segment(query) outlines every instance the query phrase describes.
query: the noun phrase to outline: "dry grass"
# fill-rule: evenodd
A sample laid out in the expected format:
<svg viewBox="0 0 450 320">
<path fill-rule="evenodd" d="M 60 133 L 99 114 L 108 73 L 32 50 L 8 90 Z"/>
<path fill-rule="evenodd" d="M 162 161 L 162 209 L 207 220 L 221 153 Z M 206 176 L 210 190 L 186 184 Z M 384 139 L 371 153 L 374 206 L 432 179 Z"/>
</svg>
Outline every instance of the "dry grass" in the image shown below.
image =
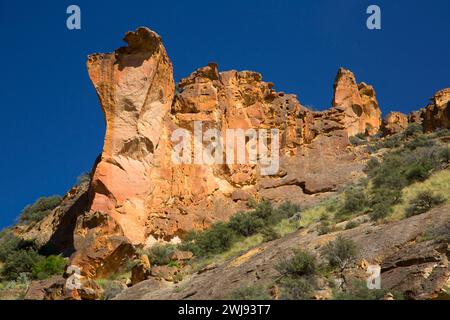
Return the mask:
<svg viewBox="0 0 450 320">
<path fill-rule="evenodd" d="M 391 221 L 395 221 L 403 219 L 405 216 L 405 211 L 412 199 L 413 199 L 421 192 L 426 191 L 430 191 L 437 195 L 442 196 L 445 200 L 445 204 L 450 204 L 450 170 L 446 169 L 435 173 L 431 176 L 424 182 L 418 182 L 411 185 L 403 189 L 403 203 L 394 206 L 392 215 L 386 220 Z"/>
</svg>

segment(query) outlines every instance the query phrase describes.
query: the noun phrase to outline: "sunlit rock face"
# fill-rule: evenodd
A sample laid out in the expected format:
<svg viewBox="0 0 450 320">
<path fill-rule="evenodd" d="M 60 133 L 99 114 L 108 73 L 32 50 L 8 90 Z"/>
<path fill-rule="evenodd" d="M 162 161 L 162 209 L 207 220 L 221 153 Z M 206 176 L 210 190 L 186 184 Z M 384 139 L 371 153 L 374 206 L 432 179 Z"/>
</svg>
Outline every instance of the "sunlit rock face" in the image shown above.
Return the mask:
<svg viewBox="0 0 450 320">
<path fill-rule="evenodd" d="M 336 77 L 334 86 L 335 90 L 333 101 L 333 108 L 342 112 L 345 126 L 349 136 L 353 136 L 359 133 L 365 133 L 372 135 L 377 133 L 381 125 L 381 112 L 376 99 L 375 89 L 371 86 L 363 82 L 357 85 L 354 74 L 347 69 L 341 68 Z"/>
<path fill-rule="evenodd" d="M 436 129 L 441 128 L 450 128 L 450 88 L 446 88 L 437 92 L 433 97 L 430 104 L 424 108 L 422 115 L 423 119 L 423 124 L 425 132 L 430 132 Z"/>
<path fill-rule="evenodd" d="M 276 203 L 287 200 L 303 204 L 313 203 L 335 191 L 343 184 L 361 174 L 364 155 L 350 145 L 348 137 L 358 133 L 375 134 L 381 127 L 380 113 L 373 88 L 363 83 L 357 85 L 353 73 L 341 68 L 336 78 L 333 108 L 316 113 L 301 105 L 295 95 L 275 91 L 272 83 L 263 81 L 260 73 L 249 71 L 219 71 L 216 64 L 211 63 L 174 84 L 172 66 L 159 36 L 148 28 L 139 28 L 134 32 L 128 32 L 124 39 L 129 44 L 111 53 L 90 55 L 87 64 L 89 75 L 97 91 L 106 121 L 106 132 L 103 150 L 93 170 L 87 213 L 79 217 L 74 233 L 76 251 L 72 258 L 72 263 L 83 266 L 88 277 L 104 276 L 132 251 L 131 245 L 147 246 L 159 241 L 179 241 L 188 231 L 207 228 L 212 222 L 228 220 L 237 211 L 246 209 L 249 198 L 264 198 Z M 228 129 L 279 129 L 279 162 L 276 173 L 262 175 L 262 164 L 210 163 L 175 164 L 172 157 L 176 142 L 172 136 L 179 128 L 194 133 L 195 123 L 201 122 L 200 132 L 204 134 L 208 129 L 215 128 L 225 142 Z M 193 136 L 193 142 L 205 147 L 208 143 Z"/>
</svg>

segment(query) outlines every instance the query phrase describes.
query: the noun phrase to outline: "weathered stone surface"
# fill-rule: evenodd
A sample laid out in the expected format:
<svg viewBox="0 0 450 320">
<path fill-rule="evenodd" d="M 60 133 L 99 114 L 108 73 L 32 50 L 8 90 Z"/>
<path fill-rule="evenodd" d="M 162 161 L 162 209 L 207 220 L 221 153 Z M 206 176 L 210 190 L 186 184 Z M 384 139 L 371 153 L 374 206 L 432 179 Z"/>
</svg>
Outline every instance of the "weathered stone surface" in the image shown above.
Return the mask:
<svg viewBox="0 0 450 320">
<path fill-rule="evenodd" d="M 341 68 L 336 77 L 334 86 L 335 90 L 333 101 L 333 108 L 342 112 L 343 120 L 345 124 L 345 128 L 350 137 L 359 133 L 367 133 L 370 135 L 376 134 L 380 128 L 381 124 L 381 112 L 378 105 L 373 87 L 364 83 L 357 84 L 354 74 L 351 71 Z"/>
<path fill-rule="evenodd" d="M 131 257 L 134 255 L 134 249 L 128 238 L 123 235 L 122 229 L 112 217 L 107 214 L 99 212 L 91 212 L 79 218 L 77 222 L 74 244 L 76 251 L 71 257 L 70 265 L 79 267 L 82 275 L 91 278 L 103 277 L 115 272 Z"/>
<path fill-rule="evenodd" d="M 164 265 L 165 266 L 155 266 L 151 268 L 151 276 L 157 279 L 163 279 L 167 281 L 173 282 L 176 281 L 176 274 L 180 272 L 177 267 Z"/>
<path fill-rule="evenodd" d="M 430 132 L 436 129 L 441 128 L 450 128 L 450 88 L 442 90 L 438 92 L 433 96 L 432 101 L 423 111 L 423 124 L 425 132 Z"/>
<path fill-rule="evenodd" d="M 341 235 L 356 242 L 359 248 L 359 260 L 366 260 L 365 267 L 369 264 L 382 264 L 382 286 L 387 289 L 398 290 L 413 299 L 433 299 L 445 289 L 445 283 L 449 278 L 448 262 L 446 257 L 448 253 L 450 225 L 450 206 L 447 205 L 424 214 L 399 221 L 381 225 L 374 225 L 365 223 L 351 230 L 340 231 L 320 236 L 303 229 L 277 240 L 263 244 L 244 253 L 240 256 L 193 275 L 184 281 L 179 287 L 167 286 L 147 280 L 135 287 L 131 287 L 120 294 L 116 299 L 141 299 L 145 300 L 160 299 L 220 299 L 226 296 L 238 288 L 248 284 L 259 285 L 271 285 L 279 275 L 275 267 L 279 260 L 286 257 L 295 248 L 316 252 L 320 251 L 321 247 Z M 434 235 L 435 240 L 424 243 L 417 241 L 424 234 L 430 234 Z M 363 269 L 361 273 L 367 277 Z M 420 286 L 425 290 L 419 291 Z"/>
<path fill-rule="evenodd" d="M 177 250 L 170 255 L 170 259 L 174 261 L 177 261 L 184 262 L 193 258 L 193 253 L 189 251 L 185 251 Z"/>
<path fill-rule="evenodd" d="M 383 133 L 385 136 L 403 132 L 408 126 L 408 117 L 405 115 L 399 112 L 391 112 L 385 117 L 383 121 L 382 128 Z"/>
<path fill-rule="evenodd" d="M 48 289 L 56 284 L 60 284 L 62 288 L 66 281 L 62 276 L 54 276 L 44 280 L 32 281 L 29 286 L 24 298 L 26 300 L 45 300 L 48 295 Z"/>
<path fill-rule="evenodd" d="M 131 284 L 134 285 L 147 279 L 150 275 L 150 271 L 151 265 L 147 255 L 142 255 L 139 260 L 139 261 L 131 270 Z"/>
<path fill-rule="evenodd" d="M 90 55 L 87 64 L 90 77 L 97 91 L 105 116 L 107 130 L 102 154 L 94 169 L 90 192 L 89 213 L 80 217 L 74 232 L 76 253 L 72 257 L 72 264 L 83 266 L 83 275 L 97 277 L 118 268 L 120 254 L 130 254 L 132 245 L 150 245 L 160 240 L 168 241 L 182 237 L 191 230 L 207 228 L 212 222 L 226 220 L 237 211 L 245 209 L 248 198 L 266 198 L 275 202 L 287 200 L 304 203 L 314 203 L 361 173 L 362 165 L 365 155 L 351 148 L 348 137 L 360 132 L 376 133 L 380 126 L 380 113 L 373 88 L 365 83 L 357 85 L 352 72 L 340 69 L 335 84 L 335 95 L 332 109 L 322 112 L 314 112 L 302 106 L 294 95 L 274 91 L 272 83 L 263 82 L 261 74 L 250 71 L 233 71 L 219 72 L 217 64 L 211 63 L 199 69 L 180 81 L 175 94 L 171 63 L 157 34 L 145 28 L 140 28 L 133 32 L 129 32 L 124 39 L 129 45 L 109 54 Z M 194 130 L 194 121 L 202 121 L 203 132 L 209 128 L 218 129 L 224 136 L 227 129 L 280 129 L 280 171 L 269 177 L 260 176 L 260 165 L 246 164 L 174 164 L 172 157 L 173 144 L 170 137 L 177 128 Z"/>
<path fill-rule="evenodd" d="M 46 217 L 35 225 L 27 226 L 23 229 L 24 226 L 19 225 L 16 233 L 22 238 L 28 240 L 32 240 L 39 247 L 41 251 L 47 254 L 61 254 L 65 256 L 69 256 L 75 251 L 74 244 L 74 231 L 77 219 L 88 209 L 88 195 L 89 181 L 84 181 L 70 190 L 63 198 L 61 204 Z"/>
<path fill-rule="evenodd" d="M 429 241 L 421 243 L 408 245 L 384 260 L 382 266 L 382 279 L 385 286 L 397 291 L 405 293 L 407 298 L 416 299 L 433 299 L 438 298 L 442 291 L 446 286 L 450 278 L 450 273 L 448 257 L 450 253 L 450 248 L 448 242 L 438 243 L 434 241 Z"/>
</svg>

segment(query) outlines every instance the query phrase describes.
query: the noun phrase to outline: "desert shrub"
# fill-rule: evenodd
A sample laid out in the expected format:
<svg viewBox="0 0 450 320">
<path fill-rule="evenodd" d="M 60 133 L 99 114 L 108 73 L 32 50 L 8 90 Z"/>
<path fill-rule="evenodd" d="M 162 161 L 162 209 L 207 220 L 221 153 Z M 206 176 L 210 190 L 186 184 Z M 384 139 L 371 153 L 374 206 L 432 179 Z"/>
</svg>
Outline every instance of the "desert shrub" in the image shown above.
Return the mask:
<svg viewBox="0 0 450 320">
<path fill-rule="evenodd" d="M 450 149 L 447 145 L 446 147 L 442 147 L 439 153 L 439 158 L 445 163 L 446 163 L 450 162 Z"/>
<path fill-rule="evenodd" d="M 21 273 L 31 274 L 33 266 L 43 259 L 36 251 L 31 249 L 25 250 L 20 250 L 10 253 L 7 257 L 5 261 L 1 272 L 2 278 L 9 280 L 13 280 L 18 278 Z"/>
<path fill-rule="evenodd" d="M 413 140 L 409 141 L 405 144 L 405 148 L 410 150 L 414 150 L 421 147 L 427 147 L 427 148 L 431 147 L 435 145 L 435 142 L 430 136 L 426 135 L 418 135 L 420 136 L 416 136 Z"/>
<path fill-rule="evenodd" d="M 376 168 L 380 166 L 380 163 L 377 158 L 371 157 L 369 160 L 366 164 L 365 168 L 362 170 L 366 173 L 369 173 L 374 171 Z"/>
<path fill-rule="evenodd" d="M 403 132 L 403 136 L 406 137 L 412 137 L 423 133 L 423 126 L 417 123 L 412 123 L 408 125 L 408 126 Z"/>
<path fill-rule="evenodd" d="M 431 192 L 427 191 L 423 191 L 418 194 L 410 203 L 408 207 L 405 212 L 407 217 L 409 217 L 427 212 L 433 208 L 438 206 L 444 203 L 446 201 L 442 196 L 436 195 Z"/>
<path fill-rule="evenodd" d="M 250 236 L 259 232 L 265 225 L 265 221 L 257 216 L 252 212 L 247 213 L 239 212 L 230 219 L 228 223 L 229 228 L 239 235 L 246 237 Z"/>
<path fill-rule="evenodd" d="M 362 145 L 366 143 L 365 137 L 363 136 L 357 135 L 349 138 L 350 143 L 354 146 L 358 146 Z"/>
<path fill-rule="evenodd" d="M 346 223 L 346 225 L 345 229 L 348 230 L 353 229 L 359 226 L 361 224 L 356 221 L 350 221 Z"/>
<path fill-rule="evenodd" d="M 17 251 L 24 249 L 34 249 L 35 245 L 33 241 L 24 240 L 18 237 L 8 230 L 0 239 L 0 261 L 3 262 L 6 260 L 8 255 Z"/>
<path fill-rule="evenodd" d="M 298 277 L 310 276 L 314 275 L 318 272 L 319 268 L 318 262 L 316 257 L 310 253 L 305 251 L 298 250 L 294 250 L 294 255 L 290 258 L 281 260 L 276 264 L 275 269 L 279 272 L 281 276 L 293 278 Z"/>
<path fill-rule="evenodd" d="M 333 299 L 336 300 L 381 300 L 388 293 L 392 293 L 395 300 L 402 300 L 403 298 L 401 294 L 384 289 L 369 289 L 365 281 L 359 280 L 353 280 L 350 284 L 345 291 L 338 291 L 334 292 Z"/>
<path fill-rule="evenodd" d="M 310 299 L 314 291 L 315 287 L 315 279 L 312 277 L 304 277 L 300 278 L 285 278 L 280 281 L 281 292 L 280 299 L 283 300 L 305 300 Z"/>
<path fill-rule="evenodd" d="M 344 192 L 344 200 L 343 205 L 340 209 L 336 214 L 337 217 L 344 217 L 349 215 L 361 213 L 365 209 L 367 205 L 367 197 L 365 193 L 363 188 L 359 187 L 351 187 Z"/>
<path fill-rule="evenodd" d="M 202 232 L 194 232 L 189 235 L 185 244 L 181 247 L 185 250 L 189 250 L 193 252 L 195 256 L 200 257 L 204 257 L 213 254 L 217 254 L 225 251 L 229 249 L 233 243 L 236 238 L 235 232 L 224 223 L 220 222 L 215 224 L 209 229 Z"/>
<path fill-rule="evenodd" d="M 437 129 L 433 132 L 432 136 L 437 137 L 443 137 L 450 136 L 450 129 L 444 128 L 439 128 Z"/>
<path fill-rule="evenodd" d="M 78 176 L 76 181 L 76 185 L 78 186 L 82 184 L 90 182 L 90 174 L 88 172 L 84 172 Z"/>
<path fill-rule="evenodd" d="M 41 259 L 34 264 L 32 268 L 32 273 L 33 277 L 40 280 L 45 279 L 53 275 L 60 274 L 62 275 L 65 267 L 67 263 L 65 259 L 60 256 L 52 255 Z"/>
<path fill-rule="evenodd" d="M 271 296 L 268 294 L 267 290 L 268 289 L 261 285 L 250 285 L 246 286 L 243 286 L 233 291 L 227 298 L 227 299 L 232 300 L 271 300 Z"/>
<path fill-rule="evenodd" d="M 373 146 L 374 151 L 377 150 L 385 148 L 393 149 L 394 148 L 400 147 L 402 143 L 402 138 L 403 138 L 401 134 L 396 134 L 391 136 L 390 136 L 381 141 L 379 141 Z"/>
<path fill-rule="evenodd" d="M 324 235 L 330 233 L 334 230 L 334 224 L 327 220 L 321 220 L 317 228 L 318 235 Z"/>
<path fill-rule="evenodd" d="M 392 207 L 387 204 L 377 203 L 373 205 L 372 209 L 369 214 L 370 217 L 372 221 L 378 221 L 384 219 L 389 216 L 392 212 L 393 211 Z"/>
<path fill-rule="evenodd" d="M 430 173 L 430 169 L 425 167 L 423 164 L 417 163 L 408 168 L 406 172 L 406 177 L 409 182 L 419 181 L 423 181 L 427 179 Z"/>
<path fill-rule="evenodd" d="M 175 246 L 170 244 L 156 244 L 148 249 L 145 253 L 148 257 L 151 264 L 154 265 L 168 265 L 171 261 L 170 256 L 175 250 Z"/>
<path fill-rule="evenodd" d="M 342 236 L 338 236 L 335 240 L 326 244 L 322 249 L 322 254 L 327 261 L 330 266 L 334 268 L 340 268 L 341 270 L 345 268 L 356 259 L 358 252 L 357 246 L 352 240 L 343 238 Z"/>
<path fill-rule="evenodd" d="M 280 236 L 277 232 L 273 227 L 267 226 L 261 230 L 261 234 L 263 237 L 263 241 L 266 242 L 272 241 L 280 238 Z"/>
<path fill-rule="evenodd" d="M 20 248 L 22 241 L 21 239 L 11 233 L 7 232 L 0 240 L 0 261 L 5 261 L 8 255 L 17 250 Z"/>
<path fill-rule="evenodd" d="M 37 222 L 41 220 L 45 217 L 54 209 L 61 203 L 61 196 L 52 196 L 50 197 L 42 197 L 37 200 L 34 204 L 26 206 L 20 214 L 19 221 L 26 224 Z"/>
<path fill-rule="evenodd" d="M 297 204 L 293 203 L 289 201 L 287 201 L 283 203 L 276 209 L 278 215 L 282 218 L 292 218 L 293 216 L 298 215 L 301 211 L 301 207 Z"/>
</svg>

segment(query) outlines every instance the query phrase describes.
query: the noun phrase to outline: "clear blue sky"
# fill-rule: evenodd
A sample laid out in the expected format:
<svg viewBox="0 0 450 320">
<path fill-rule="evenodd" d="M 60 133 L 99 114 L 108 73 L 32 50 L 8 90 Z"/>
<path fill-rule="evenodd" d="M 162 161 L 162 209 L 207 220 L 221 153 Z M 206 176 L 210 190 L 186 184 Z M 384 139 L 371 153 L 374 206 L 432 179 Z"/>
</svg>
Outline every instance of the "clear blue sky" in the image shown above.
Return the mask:
<svg viewBox="0 0 450 320">
<path fill-rule="evenodd" d="M 435 91 L 450 86 L 450 0 L 418 1 L 407 0 L 385 1 L 343 0 L 278 1 L 251 0 L 203 1 L 78 1 L 1 1 L 0 5 L 1 67 L 0 90 L 2 118 L 0 129 L 1 146 L 0 169 L 0 227 L 12 224 L 23 207 L 42 195 L 63 194 L 73 185 L 79 173 L 90 169 L 102 146 L 105 126 L 95 92 L 88 78 L 85 66 L 86 55 L 95 52 L 109 52 L 122 45 L 123 33 L 142 25 L 150 27 L 161 35 L 174 67 L 177 80 L 211 61 L 217 62 L 221 70 L 244 69 L 262 72 L 265 80 L 275 82 L 277 90 L 297 94 L 301 102 L 322 109 L 330 105 L 333 81 L 338 68 L 343 65 L 355 72 L 357 79 L 374 85 L 383 111 L 397 110 L 405 112 L 424 106 Z M 82 30 L 70 32 L 66 27 L 66 7 L 71 4 L 80 5 L 82 13 Z M 382 31 L 369 31 L 366 27 L 366 8 L 372 3 L 382 8 Z"/>
</svg>

